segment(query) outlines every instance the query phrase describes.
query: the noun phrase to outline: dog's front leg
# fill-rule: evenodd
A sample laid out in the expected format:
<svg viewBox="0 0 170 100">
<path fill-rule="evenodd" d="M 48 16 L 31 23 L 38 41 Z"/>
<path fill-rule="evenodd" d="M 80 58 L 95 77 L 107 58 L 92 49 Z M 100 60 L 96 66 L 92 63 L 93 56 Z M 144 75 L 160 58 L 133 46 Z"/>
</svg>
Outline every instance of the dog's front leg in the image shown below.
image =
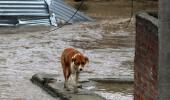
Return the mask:
<svg viewBox="0 0 170 100">
<path fill-rule="evenodd" d="M 79 73 L 76 73 L 76 78 L 77 86 L 78 88 L 82 88 L 82 86 L 79 82 Z"/>
<path fill-rule="evenodd" d="M 64 88 L 68 91 L 70 91 L 69 87 L 68 86 L 68 80 L 65 80 L 64 84 Z"/>
<path fill-rule="evenodd" d="M 71 75 L 73 84 L 73 89 L 74 93 L 77 93 L 78 92 L 77 83 L 77 77 L 76 79 L 77 73 L 74 73 Z"/>
</svg>

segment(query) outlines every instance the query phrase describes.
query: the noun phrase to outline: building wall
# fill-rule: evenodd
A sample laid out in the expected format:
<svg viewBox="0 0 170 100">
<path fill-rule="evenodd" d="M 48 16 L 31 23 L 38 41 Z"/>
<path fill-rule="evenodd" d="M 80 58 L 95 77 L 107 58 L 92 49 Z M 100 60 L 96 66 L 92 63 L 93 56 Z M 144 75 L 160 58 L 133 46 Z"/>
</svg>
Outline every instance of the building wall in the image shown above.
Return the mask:
<svg viewBox="0 0 170 100">
<path fill-rule="evenodd" d="M 136 15 L 136 37 L 135 56 L 134 65 L 135 63 L 134 69 L 135 73 L 134 80 L 135 78 L 134 87 L 134 100 L 156 100 L 158 95 L 158 22 L 157 18 L 154 17 L 149 15 L 150 14 L 142 12 Z M 151 14 L 154 15 L 156 14 Z"/>
</svg>

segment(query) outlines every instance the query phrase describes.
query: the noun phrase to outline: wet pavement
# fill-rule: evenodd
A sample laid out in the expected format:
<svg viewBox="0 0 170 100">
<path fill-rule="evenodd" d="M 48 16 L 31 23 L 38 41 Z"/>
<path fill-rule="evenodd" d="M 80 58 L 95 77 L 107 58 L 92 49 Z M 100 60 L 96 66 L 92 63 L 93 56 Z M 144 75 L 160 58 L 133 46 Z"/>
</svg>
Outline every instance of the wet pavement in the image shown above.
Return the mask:
<svg viewBox="0 0 170 100">
<path fill-rule="evenodd" d="M 69 25 L 62 28 L 53 32 L 45 33 L 49 27 L 38 28 L 34 27 L 29 27 L 11 28 L 1 29 L 0 40 L 0 100 L 56 100 L 47 94 L 42 90 L 31 83 L 30 80 L 33 74 L 42 72 L 54 74 L 57 74 L 59 79 L 63 81 L 62 71 L 60 63 L 60 55 L 64 48 L 68 47 L 72 47 L 76 48 L 88 56 L 90 60 L 89 66 L 85 69 L 88 71 L 81 74 L 81 80 L 86 80 L 89 78 L 102 78 L 125 77 L 133 77 L 133 69 L 134 47 L 134 34 L 122 30 L 114 32 L 108 32 L 102 27 L 94 27 L 99 23 L 78 23 L 73 25 Z M 90 84 L 87 89 L 96 91 L 96 93 L 101 95 L 109 100 L 133 100 L 132 92 L 133 90 L 132 85 L 126 86 L 122 89 L 115 89 L 119 85 L 109 84 L 99 84 Z M 108 91 L 108 85 L 110 89 Z M 131 91 L 124 92 L 128 90 Z M 121 85 L 118 87 L 122 87 Z"/>
</svg>

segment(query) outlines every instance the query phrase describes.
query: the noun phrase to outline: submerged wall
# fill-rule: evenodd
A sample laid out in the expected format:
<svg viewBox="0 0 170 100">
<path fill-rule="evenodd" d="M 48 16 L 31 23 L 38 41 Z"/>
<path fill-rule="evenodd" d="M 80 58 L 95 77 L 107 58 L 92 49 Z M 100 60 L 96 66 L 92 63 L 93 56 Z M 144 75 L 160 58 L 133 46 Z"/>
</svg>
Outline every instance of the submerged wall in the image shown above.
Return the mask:
<svg viewBox="0 0 170 100">
<path fill-rule="evenodd" d="M 158 96 L 158 20 L 157 16 L 158 17 L 156 13 L 149 13 L 141 12 L 136 15 L 136 41 L 135 52 L 135 56 L 134 65 L 135 63 L 134 69 L 135 73 L 134 80 L 135 78 L 134 87 L 134 100 L 156 100 Z"/>
</svg>

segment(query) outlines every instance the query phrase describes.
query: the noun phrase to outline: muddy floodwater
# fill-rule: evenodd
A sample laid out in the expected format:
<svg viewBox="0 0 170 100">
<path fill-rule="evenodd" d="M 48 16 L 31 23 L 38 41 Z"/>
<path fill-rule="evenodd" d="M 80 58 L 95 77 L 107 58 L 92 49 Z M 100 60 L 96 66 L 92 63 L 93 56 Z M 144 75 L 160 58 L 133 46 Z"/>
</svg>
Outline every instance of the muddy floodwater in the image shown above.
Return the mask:
<svg viewBox="0 0 170 100">
<path fill-rule="evenodd" d="M 62 71 L 60 63 L 60 55 L 64 48 L 68 47 L 72 47 L 76 48 L 88 56 L 91 61 L 86 69 L 87 73 L 81 73 L 81 79 L 86 80 L 89 78 L 95 78 L 97 77 L 102 78 L 125 77 L 133 77 L 133 62 L 134 52 L 133 43 L 129 42 L 133 40 L 134 36 L 133 34 L 123 31 L 106 33 L 101 27 L 95 28 L 95 23 L 78 23 L 73 25 L 69 25 L 62 28 L 53 32 L 47 33 L 43 33 L 49 28 L 45 27 L 41 28 L 30 27 L 10 28 L 1 29 L 0 40 L 0 99 L 3 100 L 55 100 L 48 95 L 42 90 L 34 85 L 29 80 L 33 74 L 38 73 L 48 73 L 57 74 L 61 80 L 63 80 Z M 114 89 L 107 90 L 107 84 L 92 84 L 94 85 L 89 85 L 88 89 L 96 89 L 96 93 L 100 94 L 109 99 L 112 100 L 113 97 L 121 98 L 123 99 L 113 99 L 116 100 L 128 100 L 126 99 L 133 100 L 132 91 L 128 92 L 121 92 L 122 90 L 114 92 Z M 110 85 L 111 89 L 114 85 Z"/>
<path fill-rule="evenodd" d="M 49 33 L 47 31 L 55 29 L 55 27 L 46 27 L 42 26 L 36 27 L 30 27 L 0 28 L 0 100 L 56 100 L 41 89 L 35 85 L 30 82 L 32 75 L 36 73 L 47 73 L 56 74 L 59 80 L 63 81 L 63 77 L 60 62 L 60 56 L 64 48 L 71 47 L 75 48 L 79 50 L 89 57 L 90 62 L 87 68 L 86 66 L 86 72 L 82 73 L 80 77 L 81 80 L 87 80 L 90 78 L 133 78 L 133 68 L 135 37 L 134 24 L 134 20 L 127 29 L 126 25 L 129 19 L 130 12 L 130 2 L 126 3 L 126 6 L 119 6 L 119 10 L 118 7 L 111 5 L 113 3 L 90 3 L 86 5 L 89 6 L 89 10 L 85 11 L 91 16 L 97 19 L 96 22 L 86 23 L 78 23 L 71 25 L 64 26 L 64 27 Z M 94 83 L 87 85 L 86 89 L 90 91 L 95 91 L 95 93 L 100 95 L 108 100 L 133 100 L 133 85 L 129 84 L 98 83 Z M 115 11 L 109 10 L 115 7 L 117 12 L 113 13 Z M 124 7 L 129 8 L 124 10 L 120 7 Z M 96 9 L 98 12 L 99 10 L 103 13 L 96 13 Z M 103 10 L 97 9 L 99 8 Z M 125 11 L 121 13 L 121 11 Z"/>
</svg>

